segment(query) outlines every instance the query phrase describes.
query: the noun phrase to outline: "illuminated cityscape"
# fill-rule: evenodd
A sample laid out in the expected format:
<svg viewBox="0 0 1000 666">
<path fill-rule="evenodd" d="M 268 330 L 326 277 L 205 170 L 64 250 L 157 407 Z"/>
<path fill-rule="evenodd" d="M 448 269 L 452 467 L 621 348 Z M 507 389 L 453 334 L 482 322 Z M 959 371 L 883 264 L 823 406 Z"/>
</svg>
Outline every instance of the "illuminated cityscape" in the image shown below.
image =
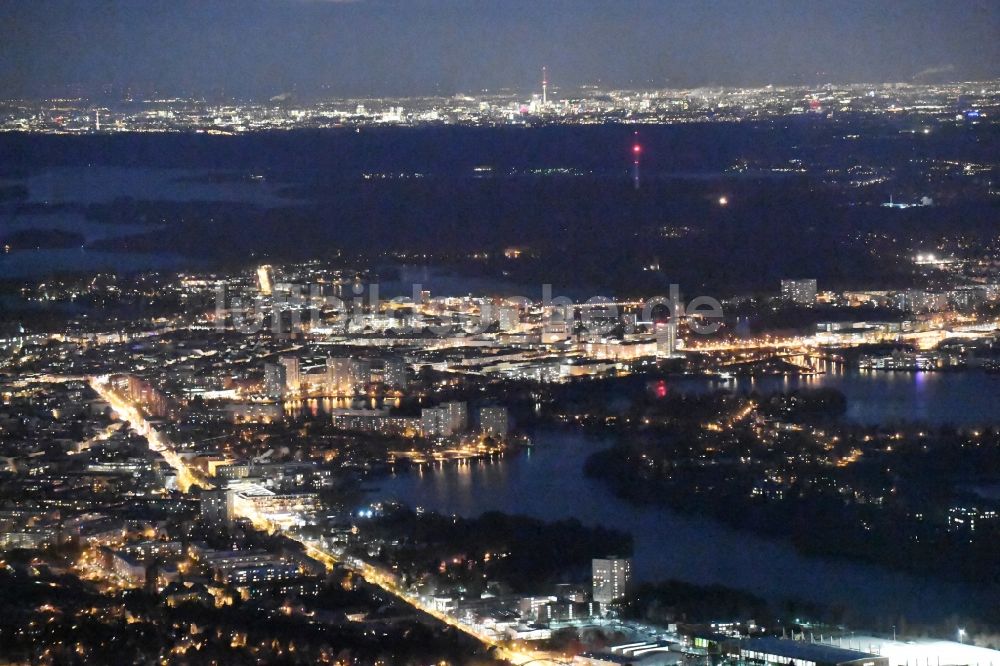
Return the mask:
<svg viewBox="0 0 1000 666">
<path fill-rule="evenodd" d="M 109 99 L 102 103 L 88 98 L 0 101 L 0 131 L 67 133 L 200 132 L 220 135 L 273 130 L 460 125 L 489 127 L 590 124 L 733 123 L 802 115 L 846 120 L 860 116 L 908 119 L 928 125 L 986 122 L 1000 114 L 1000 80 L 940 84 L 890 83 L 825 84 L 821 86 L 769 86 L 757 88 L 703 87 L 684 89 L 604 89 L 593 86 L 565 89 L 542 84 L 537 91 L 500 90 L 443 97 L 367 98 L 300 101 L 286 97 L 265 102 L 230 100 L 226 102 L 179 98 Z"/>
<path fill-rule="evenodd" d="M 945 5 L 881 7 L 774 3 L 500 3 L 474 16 L 462 0 L 432 0 L 418 11 L 394 0 L 109 4 L 47 2 L 0 9 L 11 35 L 0 70 L 0 595 L 0 664 L 572 664 L 576 666 L 1000 666 L 1000 85 L 992 5 L 967 15 Z"/>
</svg>

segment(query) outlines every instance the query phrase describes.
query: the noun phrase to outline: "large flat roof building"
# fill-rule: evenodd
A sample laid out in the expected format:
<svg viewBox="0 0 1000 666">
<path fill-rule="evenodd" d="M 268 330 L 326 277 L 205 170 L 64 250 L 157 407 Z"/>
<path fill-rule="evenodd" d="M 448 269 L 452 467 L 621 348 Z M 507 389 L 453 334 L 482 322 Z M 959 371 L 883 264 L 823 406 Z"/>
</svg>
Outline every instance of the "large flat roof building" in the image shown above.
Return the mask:
<svg viewBox="0 0 1000 666">
<path fill-rule="evenodd" d="M 759 638 L 743 641 L 740 645 L 740 658 L 743 663 L 750 664 L 804 666 L 889 666 L 888 658 L 854 650 L 823 644 L 776 638 Z"/>
<path fill-rule="evenodd" d="M 829 639 L 829 644 L 877 654 L 888 659 L 889 666 L 904 666 L 918 664 L 959 664 L 963 665 L 1000 666 L 1000 651 L 966 643 L 938 639 L 920 638 L 901 640 L 896 640 L 861 634 L 853 634 L 849 637 L 845 636 L 837 639 Z"/>
</svg>

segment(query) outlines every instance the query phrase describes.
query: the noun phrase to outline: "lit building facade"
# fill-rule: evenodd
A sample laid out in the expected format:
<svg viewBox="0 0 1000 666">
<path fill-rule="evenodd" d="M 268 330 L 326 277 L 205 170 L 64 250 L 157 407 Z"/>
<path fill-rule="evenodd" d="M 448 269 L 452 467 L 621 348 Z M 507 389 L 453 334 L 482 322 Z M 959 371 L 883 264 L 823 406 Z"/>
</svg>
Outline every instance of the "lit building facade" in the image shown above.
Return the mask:
<svg viewBox="0 0 1000 666">
<path fill-rule="evenodd" d="M 812 306 L 816 304 L 817 290 L 817 281 L 814 279 L 787 279 L 781 281 L 781 297 L 782 301 L 798 305 Z"/>
<path fill-rule="evenodd" d="M 596 559 L 592 560 L 592 569 L 593 601 L 603 604 L 609 604 L 625 597 L 630 593 L 632 579 L 630 559 L 609 557 L 611 558 Z"/>
</svg>

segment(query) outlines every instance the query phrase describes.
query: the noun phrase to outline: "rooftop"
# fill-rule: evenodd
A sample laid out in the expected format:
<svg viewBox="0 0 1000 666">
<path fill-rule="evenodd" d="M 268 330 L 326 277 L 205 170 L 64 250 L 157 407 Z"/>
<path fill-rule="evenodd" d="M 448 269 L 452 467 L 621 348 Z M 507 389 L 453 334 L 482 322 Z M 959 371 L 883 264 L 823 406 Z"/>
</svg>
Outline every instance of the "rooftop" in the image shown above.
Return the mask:
<svg viewBox="0 0 1000 666">
<path fill-rule="evenodd" d="M 750 650 L 820 663 L 839 663 L 877 657 L 868 653 L 838 647 L 830 645 L 775 638 L 759 638 L 747 640 L 741 643 L 741 649 Z"/>
</svg>

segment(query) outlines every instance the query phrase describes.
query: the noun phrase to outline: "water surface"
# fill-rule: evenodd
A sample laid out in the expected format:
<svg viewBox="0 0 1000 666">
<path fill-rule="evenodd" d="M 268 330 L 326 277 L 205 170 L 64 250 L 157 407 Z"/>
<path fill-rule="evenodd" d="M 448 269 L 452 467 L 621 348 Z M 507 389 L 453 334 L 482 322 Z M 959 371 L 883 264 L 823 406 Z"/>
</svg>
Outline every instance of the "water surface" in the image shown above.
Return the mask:
<svg viewBox="0 0 1000 666">
<path fill-rule="evenodd" d="M 836 558 L 801 555 L 787 541 L 761 537 L 729 527 L 709 518 L 680 514 L 661 506 L 635 506 L 615 497 L 601 482 L 584 477 L 582 469 L 586 457 L 609 443 L 566 432 L 536 432 L 534 450 L 510 455 L 499 461 L 430 466 L 380 480 L 373 495 L 392 498 L 441 513 L 474 516 L 492 510 L 528 515 L 548 521 L 575 517 L 583 523 L 621 529 L 634 535 L 636 577 L 645 581 L 676 579 L 698 584 L 719 584 L 746 590 L 775 602 L 790 598 L 845 607 L 857 621 L 894 620 L 903 615 L 914 621 L 939 621 L 951 615 L 975 615 L 993 607 L 1000 592 L 951 582 L 927 580 L 875 566 Z"/>
</svg>

